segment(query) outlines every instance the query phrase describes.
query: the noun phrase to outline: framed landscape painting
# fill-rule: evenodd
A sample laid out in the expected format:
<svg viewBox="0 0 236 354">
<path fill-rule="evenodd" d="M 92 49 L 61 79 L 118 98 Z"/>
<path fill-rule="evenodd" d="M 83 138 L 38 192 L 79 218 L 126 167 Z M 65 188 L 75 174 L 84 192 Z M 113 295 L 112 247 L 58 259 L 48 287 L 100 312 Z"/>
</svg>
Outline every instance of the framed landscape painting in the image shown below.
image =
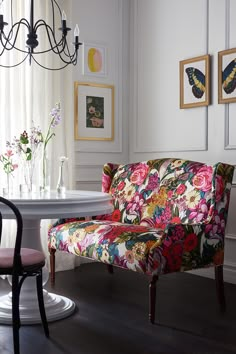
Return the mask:
<svg viewBox="0 0 236 354">
<path fill-rule="evenodd" d="M 231 49 L 218 52 L 218 103 L 225 103 L 236 102 L 236 48 Z"/>
<path fill-rule="evenodd" d="M 114 85 L 99 84 L 95 83 L 75 82 L 74 85 L 74 134 L 76 140 L 114 140 Z"/>
<path fill-rule="evenodd" d="M 205 55 L 189 59 L 180 61 L 179 65 L 180 79 L 180 108 L 189 108 L 201 106 L 205 106 L 209 105 L 210 101 L 210 84 L 209 80 L 210 72 L 210 55 Z"/>
</svg>

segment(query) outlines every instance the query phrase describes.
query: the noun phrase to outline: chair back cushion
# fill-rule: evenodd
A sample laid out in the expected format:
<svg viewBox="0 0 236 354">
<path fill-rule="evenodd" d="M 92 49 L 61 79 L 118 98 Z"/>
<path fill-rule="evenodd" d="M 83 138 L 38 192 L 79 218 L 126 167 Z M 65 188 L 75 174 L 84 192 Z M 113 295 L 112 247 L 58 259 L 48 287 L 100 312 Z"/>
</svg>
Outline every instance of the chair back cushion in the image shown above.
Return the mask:
<svg viewBox="0 0 236 354">
<path fill-rule="evenodd" d="M 111 216 L 104 218 L 119 222 L 147 225 L 164 229 L 167 224 L 196 224 L 209 223 L 213 218 L 218 217 L 222 208 L 222 203 L 224 203 L 224 213 L 223 218 L 226 220 L 229 201 L 229 194 L 234 168 L 233 166 L 221 163 L 218 163 L 213 166 L 198 162 L 180 159 L 169 158 L 167 159 L 159 159 L 136 163 L 122 165 L 106 164 L 104 167 L 102 183 L 102 191 L 111 193 L 114 206 L 114 210 Z"/>
</svg>

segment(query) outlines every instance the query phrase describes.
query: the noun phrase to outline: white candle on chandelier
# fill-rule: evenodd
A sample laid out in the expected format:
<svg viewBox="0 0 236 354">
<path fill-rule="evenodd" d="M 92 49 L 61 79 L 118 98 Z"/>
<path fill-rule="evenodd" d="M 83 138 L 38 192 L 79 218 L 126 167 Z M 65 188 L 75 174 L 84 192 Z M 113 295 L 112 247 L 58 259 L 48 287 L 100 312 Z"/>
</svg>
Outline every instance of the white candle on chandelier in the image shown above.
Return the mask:
<svg viewBox="0 0 236 354">
<path fill-rule="evenodd" d="M 80 31 L 77 23 L 74 30 L 74 35 L 75 37 L 79 37 Z"/>
<path fill-rule="evenodd" d="M 62 14 L 62 22 L 63 20 L 66 21 L 67 19 L 67 17 L 65 12 L 63 9 Z"/>
</svg>

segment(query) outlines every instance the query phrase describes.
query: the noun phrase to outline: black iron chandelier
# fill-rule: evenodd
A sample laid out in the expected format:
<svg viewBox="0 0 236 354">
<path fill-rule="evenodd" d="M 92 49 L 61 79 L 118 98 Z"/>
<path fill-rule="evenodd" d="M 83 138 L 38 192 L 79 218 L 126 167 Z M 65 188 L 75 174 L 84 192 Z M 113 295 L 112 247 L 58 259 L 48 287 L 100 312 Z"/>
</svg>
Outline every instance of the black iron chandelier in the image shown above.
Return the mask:
<svg viewBox="0 0 236 354">
<path fill-rule="evenodd" d="M 2 67 L 9 68 L 17 66 L 23 63 L 28 58 L 31 65 L 32 60 L 44 69 L 51 70 L 59 70 L 64 68 L 70 64 L 76 65 L 77 63 L 79 46 L 83 44 L 79 42 L 79 28 L 77 24 L 74 31 L 73 53 L 71 53 L 67 39 L 67 33 L 72 29 L 67 26 L 65 12 L 61 10 L 59 5 L 56 0 L 51 0 L 52 16 L 52 27 L 47 24 L 42 18 L 34 22 L 34 0 L 30 0 L 30 18 L 29 22 L 26 18 L 22 18 L 17 22 L 13 24 L 13 4 L 11 0 L 10 7 L 11 5 L 11 27 L 7 35 L 5 32 L 5 28 L 8 24 L 4 19 L 3 14 L 0 14 L 0 66 Z M 36 59 L 37 55 L 41 55 L 49 52 L 53 53 L 59 57 L 61 61 L 61 66 L 57 68 L 50 68 L 42 64 Z M 23 56 L 18 63 L 11 65 L 5 65 L 1 64 L 1 58 L 5 52 L 13 49 L 22 53 Z M 49 48 L 41 50 L 36 50 L 39 44 L 38 37 L 38 31 L 45 32 Z M 57 30 L 61 31 L 61 38 L 57 41 L 55 31 L 55 6 L 57 9 L 61 19 L 61 27 Z M 18 45 L 21 29 L 27 33 L 27 38 L 23 46 L 19 49 Z"/>
</svg>

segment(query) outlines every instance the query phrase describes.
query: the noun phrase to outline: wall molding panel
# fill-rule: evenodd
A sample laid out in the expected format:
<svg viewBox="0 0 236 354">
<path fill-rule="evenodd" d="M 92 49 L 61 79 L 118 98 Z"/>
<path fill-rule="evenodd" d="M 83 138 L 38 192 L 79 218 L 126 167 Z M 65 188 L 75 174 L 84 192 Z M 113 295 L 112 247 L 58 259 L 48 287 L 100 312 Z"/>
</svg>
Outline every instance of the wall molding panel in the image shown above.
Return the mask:
<svg viewBox="0 0 236 354">
<path fill-rule="evenodd" d="M 196 109 L 179 110 L 178 97 L 174 97 L 159 114 L 155 112 L 155 104 L 158 104 L 158 96 L 163 94 L 158 79 L 163 83 L 162 70 L 166 73 L 166 81 L 168 81 L 171 95 L 171 90 L 178 91 L 179 79 L 179 73 L 178 62 L 175 55 L 173 64 L 170 57 L 166 57 L 167 61 L 166 66 L 159 69 L 158 65 L 161 55 L 165 56 L 166 46 L 166 42 L 168 42 L 168 28 L 170 28 L 168 21 L 174 21 L 175 14 L 173 10 L 173 16 L 165 16 L 165 12 L 156 21 L 152 21 L 152 13 L 159 14 L 163 10 L 169 15 L 168 5 L 154 0 L 149 0 L 149 6 L 146 6 L 142 0 L 134 0 L 132 3 L 133 20 L 132 25 L 133 55 L 132 59 L 133 71 L 131 93 L 132 101 L 132 120 L 131 131 L 133 144 L 131 153 L 156 153 L 197 151 L 207 151 L 208 147 L 208 107 L 203 107 Z M 197 41 L 200 47 L 195 56 L 196 48 L 191 51 L 191 45 L 187 51 L 185 48 L 186 57 L 194 57 L 199 55 L 208 53 L 209 31 L 209 0 L 204 0 L 195 5 L 195 13 L 204 14 L 203 29 L 201 33 L 203 41 Z M 150 51 L 147 42 L 147 33 L 155 32 L 156 36 L 157 50 Z M 171 116 L 175 110 L 176 123 L 172 124 L 173 129 L 176 134 L 172 133 L 169 124 L 164 122 Z M 145 77 L 149 75 L 146 69 L 152 70 L 153 66 L 153 62 L 157 62 L 157 68 L 153 68 L 153 77 L 150 77 L 150 84 L 148 87 Z M 185 57 L 181 50 L 177 48 L 173 48 L 173 53 L 176 53 L 180 60 L 185 59 Z M 186 8 L 192 11 L 187 5 L 188 1 L 183 0 L 177 3 L 181 12 L 181 5 L 186 11 Z M 162 132 L 156 130 L 157 135 L 155 140 L 155 129 L 152 128 L 158 125 L 158 119 L 162 120 Z M 167 33 L 167 37 L 158 35 L 162 27 L 161 33 Z M 199 133 L 197 139 L 195 133 L 197 126 Z M 183 123 L 186 134 L 183 134 L 182 127 Z M 154 90 L 156 93 L 157 99 L 155 100 Z M 154 42 L 150 38 L 150 45 Z M 190 122 L 189 129 L 186 123 Z M 150 22 L 150 32 L 148 27 Z M 149 57 L 153 55 L 155 59 Z M 156 114 L 156 118 L 151 117 Z M 179 135 L 180 139 L 175 138 Z M 146 125 L 143 122 L 145 119 Z"/>
<path fill-rule="evenodd" d="M 75 170 L 76 180 L 75 178 L 76 183 L 81 182 L 87 182 L 98 183 L 98 181 L 101 185 L 102 175 L 103 165 L 97 164 L 80 164 L 82 165 L 77 165 L 75 166 Z"/>
<path fill-rule="evenodd" d="M 228 103 L 229 104 L 225 104 L 225 147 L 224 145 L 225 150 L 235 150 L 236 148 L 236 134 L 230 134 L 230 132 L 234 131 L 236 127 L 235 122 L 235 117 L 236 111 L 234 105 L 232 105 Z M 232 20 L 234 21 L 234 19 L 235 18 L 231 19 L 231 11 L 234 11 L 233 7 L 234 3 L 230 0 L 225 0 L 225 49 L 229 49 L 235 47 L 235 43 L 231 43 L 231 32 L 233 32 L 231 28 L 233 24 Z"/>
<path fill-rule="evenodd" d="M 105 141 L 97 141 L 93 140 L 87 141 L 75 141 L 75 152 L 98 153 L 98 152 L 105 153 L 122 153 L 123 150 L 122 145 L 123 128 L 122 111 L 122 98 L 124 90 L 123 89 L 123 64 L 122 59 L 125 48 L 124 40 L 125 36 L 123 32 L 124 31 L 123 18 L 124 10 L 125 6 L 123 1 L 113 1 L 113 10 L 111 5 L 112 13 L 108 16 L 112 16 L 114 22 L 114 26 L 117 30 L 114 33 L 114 37 L 110 38 L 110 42 L 106 41 L 107 51 L 107 77 L 103 79 L 94 78 L 90 78 L 89 81 L 109 84 L 114 85 L 115 100 L 114 105 L 114 140 L 109 142 Z M 79 80 L 87 81 L 83 77 Z"/>
<path fill-rule="evenodd" d="M 86 0 L 86 7 L 84 0 L 73 0 L 72 12 L 79 15 L 79 20 L 81 31 L 81 42 L 101 43 L 105 45 L 107 49 L 106 55 L 107 69 L 107 75 L 104 77 L 99 77 L 87 75 L 83 75 L 82 64 L 81 59 L 81 68 L 73 68 L 73 81 L 79 81 L 114 85 L 115 100 L 114 105 L 114 140 L 110 141 L 82 140 L 76 140 L 74 143 L 74 180 L 76 188 L 82 189 L 101 190 L 102 169 L 104 164 L 109 161 L 122 161 L 126 162 L 128 158 L 128 129 L 129 89 L 129 45 L 130 37 L 126 34 L 129 33 L 130 20 L 130 2 L 126 0 L 100 0 L 98 5 L 95 0 Z M 99 26 L 97 26 L 97 20 L 99 17 Z M 86 21 L 89 17 L 90 21 Z"/>
</svg>

